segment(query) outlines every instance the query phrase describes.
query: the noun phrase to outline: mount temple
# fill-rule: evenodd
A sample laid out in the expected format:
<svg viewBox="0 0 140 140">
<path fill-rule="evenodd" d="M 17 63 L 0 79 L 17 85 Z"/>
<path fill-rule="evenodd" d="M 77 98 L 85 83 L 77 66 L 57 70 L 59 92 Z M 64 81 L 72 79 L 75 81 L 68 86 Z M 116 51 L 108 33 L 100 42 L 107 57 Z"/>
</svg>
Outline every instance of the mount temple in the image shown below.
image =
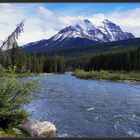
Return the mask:
<svg viewBox="0 0 140 140">
<path fill-rule="evenodd" d="M 126 32 L 123 31 L 119 26 L 112 22 L 108 20 L 103 20 L 99 26 L 95 26 L 93 23 L 86 19 L 85 20 L 81 20 L 76 23 L 76 24 L 68 26 L 65 28 L 59 31 L 58 33 L 51 37 L 52 38 L 42 40 L 35 42 L 30 43 L 23 46 L 22 47 L 23 50 L 44 50 L 45 48 L 54 47 L 60 47 L 79 46 L 83 46 L 96 44 L 104 42 L 118 41 L 123 40 L 129 39 L 131 38 L 135 38 L 135 37 L 132 33 Z"/>
</svg>

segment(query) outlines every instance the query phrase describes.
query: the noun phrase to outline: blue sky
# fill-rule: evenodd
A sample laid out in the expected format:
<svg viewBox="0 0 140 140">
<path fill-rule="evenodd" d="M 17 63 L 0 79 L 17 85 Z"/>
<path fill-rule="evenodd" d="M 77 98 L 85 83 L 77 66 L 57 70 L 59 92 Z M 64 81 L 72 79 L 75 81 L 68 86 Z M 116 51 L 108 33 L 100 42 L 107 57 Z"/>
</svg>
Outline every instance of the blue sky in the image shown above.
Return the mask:
<svg viewBox="0 0 140 140">
<path fill-rule="evenodd" d="M 106 19 L 107 19 L 115 23 L 121 27 L 123 31 L 129 32 L 133 33 L 136 37 L 140 37 L 140 3 L 12 3 L 0 3 L 0 40 L 4 40 L 11 32 L 19 22 L 25 19 L 24 33 L 22 33 L 18 41 L 18 43 L 22 45 L 31 42 L 36 41 L 41 39 L 45 39 L 49 38 L 65 27 L 76 23 L 77 21 L 87 19 L 91 21 L 95 26 L 99 26 L 102 21 Z"/>
<path fill-rule="evenodd" d="M 140 8 L 140 3 L 52 3 L 54 4 L 50 3 L 45 4 L 43 5 L 48 9 L 56 11 L 63 12 L 68 10 L 67 14 L 68 13 L 70 15 L 77 15 L 81 14 L 82 11 L 82 14 L 89 15 L 95 13 L 110 13 L 116 11 L 120 11 L 129 10 L 137 8 Z"/>
</svg>

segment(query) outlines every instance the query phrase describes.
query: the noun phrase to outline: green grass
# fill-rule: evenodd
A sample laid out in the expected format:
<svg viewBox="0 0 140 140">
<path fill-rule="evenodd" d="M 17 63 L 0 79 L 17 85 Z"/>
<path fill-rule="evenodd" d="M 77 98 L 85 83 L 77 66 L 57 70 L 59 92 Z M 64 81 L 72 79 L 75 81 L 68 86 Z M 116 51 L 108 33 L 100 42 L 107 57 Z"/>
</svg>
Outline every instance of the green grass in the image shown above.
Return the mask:
<svg viewBox="0 0 140 140">
<path fill-rule="evenodd" d="M 21 133 L 17 133 L 14 129 L 10 128 L 12 129 L 3 130 L 1 127 L 0 130 L 0 138 L 5 138 L 6 137 L 13 138 L 17 137 L 15 138 L 23 138 L 30 137 L 23 131 L 24 130 L 20 127 L 15 128 L 18 129 L 20 132 L 21 130 Z"/>
<path fill-rule="evenodd" d="M 132 72 L 118 71 L 107 71 L 103 70 L 97 71 L 90 71 L 78 70 L 74 70 L 76 71 L 72 74 L 79 78 L 86 79 L 102 79 L 114 81 L 126 81 L 124 80 L 131 81 L 136 81 L 140 82 L 140 72 L 130 71 Z"/>
</svg>

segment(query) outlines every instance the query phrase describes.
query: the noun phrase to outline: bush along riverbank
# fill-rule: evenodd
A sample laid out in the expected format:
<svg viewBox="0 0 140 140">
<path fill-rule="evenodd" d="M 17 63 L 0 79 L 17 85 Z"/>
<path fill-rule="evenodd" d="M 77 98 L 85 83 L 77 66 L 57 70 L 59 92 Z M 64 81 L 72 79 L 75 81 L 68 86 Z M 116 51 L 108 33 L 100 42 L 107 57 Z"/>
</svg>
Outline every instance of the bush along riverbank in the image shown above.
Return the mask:
<svg viewBox="0 0 140 140">
<path fill-rule="evenodd" d="M 5 130 L 4 131 L 1 127 L 0 130 L 0 137 L 8 137 L 12 138 L 17 137 L 18 138 L 29 137 L 29 135 L 25 132 L 21 129 L 23 128 L 12 128 Z"/>
<path fill-rule="evenodd" d="M 29 115 L 30 116 L 23 107 L 26 104 L 30 103 L 33 97 L 33 94 L 37 87 L 37 81 L 29 80 L 20 80 L 19 76 L 20 77 L 22 77 L 34 75 L 35 74 L 27 73 L 16 73 L 11 69 L 10 71 L 5 69 L 0 65 L 0 137 L 55 137 L 56 133 L 56 129 L 54 125 L 50 122 L 46 121 L 41 122 L 37 120 L 28 120 Z"/>
<path fill-rule="evenodd" d="M 23 120 L 29 116 L 29 114 L 24 110 L 23 106 L 31 101 L 33 92 L 36 88 L 36 81 L 30 81 L 32 80 L 25 81 L 27 80 L 22 81 L 15 78 L 16 77 L 11 78 L 5 78 L 0 80 L 0 137 L 23 137 L 27 136 L 25 132 L 18 128 L 21 123 L 22 125 Z"/>
<path fill-rule="evenodd" d="M 77 69 L 77 70 L 74 71 L 73 75 L 79 78 L 86 79 L 90 79 L 105 80 L 117 81 L 132 82 L 140 82 L 140 72 L 136 71 L 138 72 L 133 71 L 129 72 L 121 71 L 107 71 L 103 70 L 97 71 L 86 71 Z"/>
</svg>

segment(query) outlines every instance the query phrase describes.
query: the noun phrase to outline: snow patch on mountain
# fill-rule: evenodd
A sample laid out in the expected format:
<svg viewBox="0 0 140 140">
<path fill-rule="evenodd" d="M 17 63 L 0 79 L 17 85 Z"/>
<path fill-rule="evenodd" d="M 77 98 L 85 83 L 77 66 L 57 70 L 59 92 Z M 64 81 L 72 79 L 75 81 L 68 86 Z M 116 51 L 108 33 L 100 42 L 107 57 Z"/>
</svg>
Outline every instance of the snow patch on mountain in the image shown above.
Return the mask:
<svg viewBox="0 0 140 140">
<path fill-rule="evenodd" d="M 98 26 L 98 30 L 99 28 L 107 37 L 108 35 L 109 41 L 115 41 L 129 39 L 130 38 L 134 38 L 134 35 L 130 34 L 132 33 L 123 32 L 121 28 L 119 26 L 112 22 L 106 19 L 107 20 L 102 21 L 100 26 Z"/>
</svg>

